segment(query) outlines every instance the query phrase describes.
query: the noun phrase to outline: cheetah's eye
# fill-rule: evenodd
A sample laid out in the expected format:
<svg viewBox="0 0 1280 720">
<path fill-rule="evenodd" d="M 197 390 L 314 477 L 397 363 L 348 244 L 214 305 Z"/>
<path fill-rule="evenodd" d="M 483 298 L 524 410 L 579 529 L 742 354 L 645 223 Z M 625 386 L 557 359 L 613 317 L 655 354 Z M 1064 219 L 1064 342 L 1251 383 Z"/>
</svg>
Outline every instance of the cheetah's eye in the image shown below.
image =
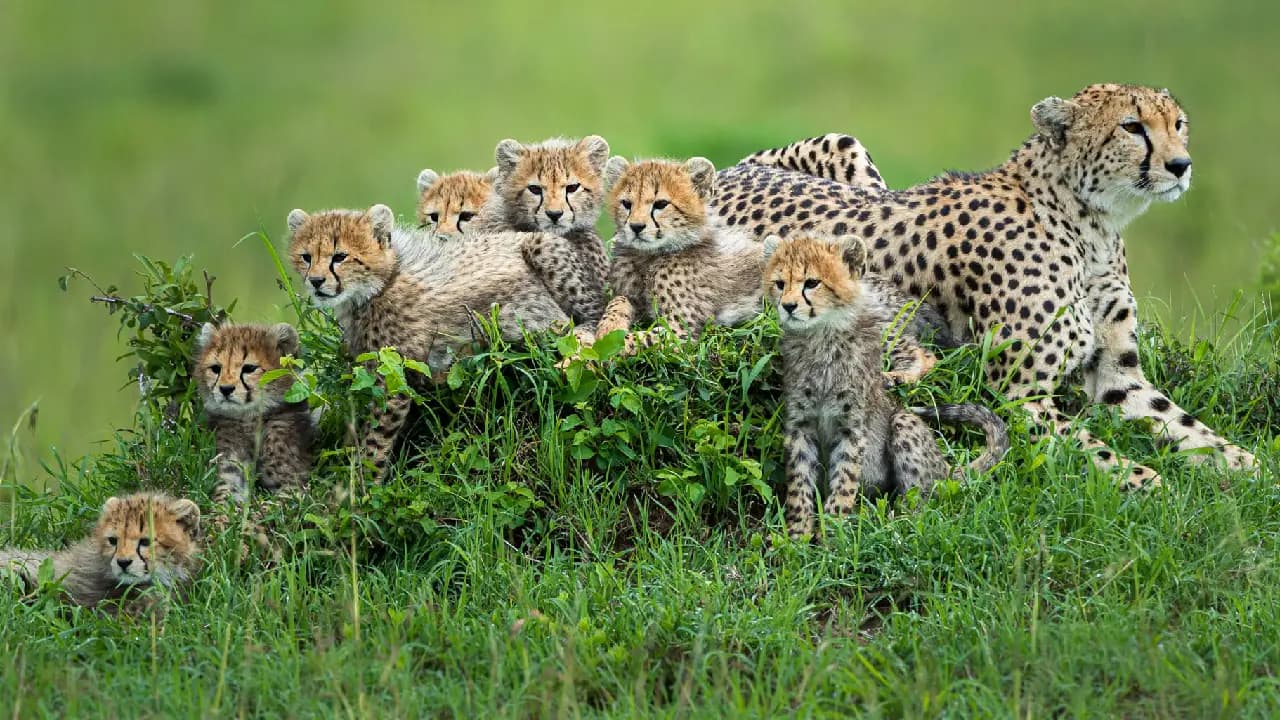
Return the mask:
<svg viewBox="0 0 1280 720">
<path fill-rule="evenodd" d="M 1141 122 L 1133 121 L 1129 121 L 1121 124 L 1121 126 L 1124 130 L 1130 133 L 1140 135 L 1145 133 L 1145 128 Z"/>
<path fill-rule="evenodd" d="M 309 265 L 311 262 L 311 255 L 308 253 L 302 253 L 299 258 L 305 263 Z"/>
<path fill-rule="evenodd" d="M 210 372 L 216 375 L 220 374 L 222 368 L 220 364 L 212 364 L 208 368 Z"/>
<path fill-rule="evenodd" d="M 667 200 L 656 200 L 653 204 L 653 209 L 659 211 L 664 209 L 669 206 L 670 202 Z"/>
<path fill-rule="evenodd" d="M 536 196 L 540 196 L 543 191 L 541 185 L 531 184 L 527 186 L 527 191 Z"/>
<path fill-rule="evenodd" d="M 474 212 L 465 211 L 460 213 L 459 214 L 459 222 L 468 222 L 474 218 L 475 214 Z"/>
<path fill-rule="evenodd" d="M 578 183 L 572 183 L 566 186 L 566 192 L 571 194 L 576 192 L 580 189 L 581 185 Z"/>
<path fill-rule="evenodd" d="M 144 537 L 139 539 L 138 544 L 139 548 L 145 548 L 150 546 L 151 542 L 149 538 Z"/>
<path fill-rule="evenodd" d="M 1175 121 L 1175 131 L 1181 131 L 1185 126 L 1185 119 L 1180 118 Z"/>
<path fill-rule="evenodd" d="M 248 363 L 242 366 L 242 374 L 249 374 L 254 372 L 258 370 L 259 366 L 255 364 Z"/>
<path fill-rule="evenodd" d="M 804 283 L 804 288 L 810 290 L 818 287 L 821 283 L 820 279 L 812 278 L 807 278 Z"/>
<path fill-rule="evenodd" d="M 780 291 L 784 290 L 786 284 L 784 280 L 779 279 L 775 281 L 775 287 Z"/>
<path fill-rule="evenodd" d="M 428 214 L 428 219 L 433 223 L 438 223 L 439 218 L 439 214 L 437 212 L 433 212 Z"/>
<path fill-rule="evenodd" d="M 106 539 L 108 543 L 112 546 L 116 546 L 118 541 L 117 537 L 113 536 L 108 536 Z"/>
<path fill-rule="evenodd" d="M 632 206 L 631 201 L 624 199 L 620 200 L 620 204 L 623 209 L 630 210 Z"/>
<path fill-rule="evenodd" d="M 348 253 L 338 252 L 333 255 L 332 258 L 333 263 L 341 263 L 348 258 Z"/>
</svg>

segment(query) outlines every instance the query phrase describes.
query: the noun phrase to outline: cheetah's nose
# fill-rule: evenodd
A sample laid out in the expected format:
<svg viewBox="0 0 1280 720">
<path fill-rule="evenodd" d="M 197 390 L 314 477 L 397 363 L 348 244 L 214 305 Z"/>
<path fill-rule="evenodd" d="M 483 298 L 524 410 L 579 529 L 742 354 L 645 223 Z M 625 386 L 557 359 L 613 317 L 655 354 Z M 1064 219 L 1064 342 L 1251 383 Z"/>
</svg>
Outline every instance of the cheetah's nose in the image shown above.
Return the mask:
<svg viewBox="0 0 1280 720">
<path fill-rule="evenodd" d="M 126 569 L 132 564 L 132 559 L 122 558 L 117 559 L 117 564 L 122 571 Z"/>
<path fill-rule="evenodd" d="M 789 315 L 793 313 L 796 308 L 797 308 L 798 304 L 794 302 L 787 303 L 782 303 L 781 308 L 786 311 Z"/>
<path fill-rule="evenodd" d="M 224 398 L 230 399 L 231 396 L 235 389 L 235 385 L 221 385 L 218 387 Z"/>
<path fill-rule="evenodd" d="M 547 210 L 546 215 L 550 221 L 554 224 L 558 222 L 565 212 L 561 211 L 555 211 Z"/>
<path fill-rule="evenodd" d="M 633 233 L 637 237 L 642 233 L 646 226 L 642 223 L 630 223 L 629 226 Z"/>
<path fill-rule="evenodd" d="M 314 288 L 318 289 L 324 284 L 325 280 L 324 276 L 318 277 L 311 276 L 313 277 L 308 277 L 308 281 L 312 284 Z"/>
<path fill-rule="evenodd" d="M 1165 162 L 1165 168 L 1177 178 L 1181 178 L 1190 167 L 1193 161 L 1188 157 L 1182 157 L 1180 158 L 1174 158 Z"/>
</svg>

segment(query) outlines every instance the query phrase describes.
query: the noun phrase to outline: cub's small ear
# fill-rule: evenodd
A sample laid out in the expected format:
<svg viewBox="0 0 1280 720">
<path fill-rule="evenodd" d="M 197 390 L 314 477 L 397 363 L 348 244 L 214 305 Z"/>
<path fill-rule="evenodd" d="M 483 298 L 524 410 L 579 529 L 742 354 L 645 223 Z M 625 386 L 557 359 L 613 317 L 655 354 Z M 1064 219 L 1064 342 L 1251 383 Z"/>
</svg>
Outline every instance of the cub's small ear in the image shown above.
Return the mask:
<svg viewBox="0 0 1280 720">
<path fill-rule="evenodd" d="M 193 537 L 199 535 L 200 517 L 200 511 L 196 503 L 188 499 L 182 498 L 171 500 L 168 506 L 169 511 L 173 514 L 174 518 L 185 531 Z"/>
<path fill-rule="evenodd" d="M 524 145 L 513 139 L 503 139 L 495 148 L 495 161 L 500 174 L 507 174 L 513 171 L 525 151 Z"/>
<path fill-rule="evenodd" d="M 295 355 L 299 349 L 300 343 L 298 332 L 293 326 L 287 323 L 278 323 L 272 327 L 272 331 L 275 337 L 278 351 L 282 355 Z"/>
<path fill-rule="evenodd" d="M 367 214 L 372 223 L 374 235 L 379 244 L 385 247 L 389 245 L 395 220 L 392 210 L 386 204 L 376 204 L 368 210 Z"/>
<path fill-rule="evenodd" d="M 714 189 L 716 167 L 707 159 L 702 157 L 695 157 L 688 160 L 685 164 L 685 169 L 689 174 L 695 189 L 701 199 L 710 202 Z"/>
<path fill-rule="evenodd" d="M 423 193 L 433 185 L 439 178 L 439 174 L 430 169 L 424 169 L 419 174 L 416 181 L 418 193 Z"/>
<path fill-rule="evenodd" d="M 1031 108 L 1031 118 L 1039 134 L 1049 141 L 1053 147 L 1063 147 L 1066 142 L 1066 133 L 1071 128 L 1078 116 L 1079 107 L 1076 103 L 1054 96 L 1043 99 Z"/>
<path fill-rule="evenodd" d="M 588 160 L 595 169 L 597 173 L 602 173 L 609 158 L 609 154 L 610 150 L 609 145 L 604 138 L 598 135 L 592 135 L 582 138 L 578 143 L 578 147 L 586 153 Z"/>
<path fill-rule="evenodd" d="M 103 513 L 108 513 L 114 511 L 123 502 L 120 498 L 112 496 L 107 499 L 104 504 L 102 510 Z"/>
<path fill-rule="evenodd" d="M 217 331 L 217 327 L 212 323 L 206 322 L 202 326 L 199 334 L 197 338 L 197 349 L 202 350 L 207 347 L 212 340 Z"/>
<path fill-rule="evenodd" d="M 856 278 L 864 275 L 867 259 L 867 253 L 866 246 L 860 238 L 851 235 L 840 238 L 838 246 L 841 258 L 849 269 L 852 276 Z"/>
<path fill-rule="evenodd" d="M 290 232 L 295 233 L 310 217 L 308 213 L 300 209 L 294 209 L 287 215 L 287 224 Z"/>
<path fill-rule="evenodd" d="M 770 260 L 777 250 L 783 240 L 777 234 L 770 234 L 763 240 L 763 258 L 766 263 Z"/>
<path fill-rule="evenodd" d="M 623 156 L 614 156 L 608 160 L 605 166 L 603 174 L 606 187 L 612 188 L 619 180 L 629 166 L 629 162 Z"/>
<path fill-rule="evenodd" d="M 499 175 L 499 168 L 495 166 L 486 171 L 482 176 L 483 180 L 491 185 L 495 183 Z"/>
</svg>

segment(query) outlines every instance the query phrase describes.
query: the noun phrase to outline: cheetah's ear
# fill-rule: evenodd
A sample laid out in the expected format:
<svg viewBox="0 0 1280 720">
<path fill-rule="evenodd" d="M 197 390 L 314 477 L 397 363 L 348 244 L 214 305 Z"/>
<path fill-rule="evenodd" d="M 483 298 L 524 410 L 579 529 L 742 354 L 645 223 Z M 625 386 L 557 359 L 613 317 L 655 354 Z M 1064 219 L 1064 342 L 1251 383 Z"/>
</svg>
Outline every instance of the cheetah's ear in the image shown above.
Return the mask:
<svg viewBox="0 0 1280 720">
<path fill-rule="evenodd" d="M 212 340 L 218 328 L 212 323 L 206 321 L 202 326 L 199 334 L 197 338 L 197 350 L 202 350 L 207 347 Z"/>
<path fill-rule="evenodd" d="M 495 158 L 500 174 L 508 174 L 512 172 L 525 152 L 525 147 L 519 142 L 513 139 L 503 139 L 495 148 Z"/>
<path fill-rule="evenodd" d="M 606 187 L 610 188 L 614 186 L 629 167 L 629 163 L 625 157 L 619 156 L 614 156 L 607 161 L 604 169 L 603 176 Z"/>
<path fill-rule="evenodd" d="M 287 223 L 290 233 L 295 233 L 310 217 L 308 213 L 300 209 L 294 209 L 287 215 Z"/>
<path fill-rule="evenodd" d="M 854 278 L 860 277 L 865 273 L 867 257 L 866 247 L 862 240 L 855 236 L 847 236 L 841 239 L 838 246 L 841 258 Z"/>
<path fill-rule="evenodd" d="M 777 234 L 770 234 L 763 240 L 763 258 L 766 264 L 770 260 L 780 245 L 782 240 Z"/>
<path fill-rule="evenodd" d="M 376 204 L 368 210 L 367 214 L 372 223 L 375 238 L 383 248 L 389 246 L 394 225 L 394 214 L 386 204 Z"/>
<path fill-rule="evenodd" d="M 597 173 L 603 173 L 609 157 L 610 148 L 606 140 L 598 135 L 589 135 L 578 142 L 578 148 L 584 151 L 590 163 Z"/>
<path fill-rule="evenodd" d="M 421 194 L 431 187 L 439 178 L 439 174 L 430 169 L 424 169 L 419 174 L 416 181 L 418 193 Z"/>
<path fill-rule="evenodd" d="M 1066 142 L 1066 134 L 1078 116 L 1079 107 L 1076 103 L 1054 96 L 1043 99 L 1031 108 L 1031 118 L 1040 135 L 1047 139 L 1055 147 L 1063 147 Z"/>
<path fill-rule="evenodd" d="M 482 175 L 482 179 L 488 184 L 492 185 L 496 182 L 499 175 L 499 168 L 496 165 L 487 171 Z"/>
<path fill-rule="evenodd" d="M 300 346 L 299 336 L 296 329 L 291 325 L 287 323 L 278 323 L 272 327 L 272 331 L 275 337 L 278 351 L 282 355 L 296 355 Z"/>
<path fill-rule="evenodd" d="M 102 510 L 104 514 L 114 511 L 122 502 L 120 498 L 112 496 L 107 499 L 104 504 Z"/>
<path fill-rule="evenodd" d="M 695 189 L 701 199 L 710 202 L 714 189 L 716 167 L 707 159 L 702 157 L 695 157 L 688 160 L 685 164 L 685 169 L 689 174 Z"/>
<path fill-rule="evenodd" d="M 199 507 L 193 501 L 183 498 L 171 500 L 168 505 L 168 510 L 173 514 L 174 518 L 190 536 L 195 537 L 199 535 L 200 515 Z"/>
</svg>

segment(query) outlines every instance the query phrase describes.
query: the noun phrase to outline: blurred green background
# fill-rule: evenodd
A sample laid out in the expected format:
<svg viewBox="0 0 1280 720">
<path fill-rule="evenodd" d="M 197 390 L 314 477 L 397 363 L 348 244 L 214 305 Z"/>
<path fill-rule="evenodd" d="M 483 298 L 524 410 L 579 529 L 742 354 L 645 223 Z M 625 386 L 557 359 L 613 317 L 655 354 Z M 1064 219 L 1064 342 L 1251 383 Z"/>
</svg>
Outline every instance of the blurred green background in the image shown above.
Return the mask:
<svg viewBox="0 0 1280 720">
<path fill-rule="evenodd" d="M 36 448 L 78 455 L 132 420 L 115 320 L 87 302 L 87 284 L 61 294 L 54 281 L 68 264 L 133 293 L 136 251 L 169 261 L 188 252 L 217 276 L 217 298 L 241 297 L 237 318 L 263 321 L 281 316 L 270 262 L 259 242 L 235 242 L 258 228 L 278 238 L 288 209 L 387 204 L 411 217 L 418 169 L 488 168 L 497 139 L 601 133 L 621 155 L 705 155 L 722 165 L 756 149 L 827 131 L 851 131 L 869 146 L 891 186 L 909 185 L 947 168 L 978 169 L 998 164 L 1029 132 L 1028 108 L 1044 95 L 1068 95 L 1092 81 L 1119 81 L 1168 86 L 1181 98 L 1192 119 L 1193 191 L 1175 205 L 1156 207 L 1128 231 L 1132 275 L 1146 310 L 1187 327 L 1185 317 L 1214 318 L 1237 289 L 1256 287 L 1259 259 L 1277 219 L 1273 205 L 1280 172 L 1270 145 L 1279 132 L 1280 5 L 1260 2 L 815 2 L 749 4 L 722 1 L 629 3 L 425 2 L 234 3 L 5 0 L 0 11 L 0 421 L 12 422 L 31 401 L 41 400 Z"/>
</svg>

